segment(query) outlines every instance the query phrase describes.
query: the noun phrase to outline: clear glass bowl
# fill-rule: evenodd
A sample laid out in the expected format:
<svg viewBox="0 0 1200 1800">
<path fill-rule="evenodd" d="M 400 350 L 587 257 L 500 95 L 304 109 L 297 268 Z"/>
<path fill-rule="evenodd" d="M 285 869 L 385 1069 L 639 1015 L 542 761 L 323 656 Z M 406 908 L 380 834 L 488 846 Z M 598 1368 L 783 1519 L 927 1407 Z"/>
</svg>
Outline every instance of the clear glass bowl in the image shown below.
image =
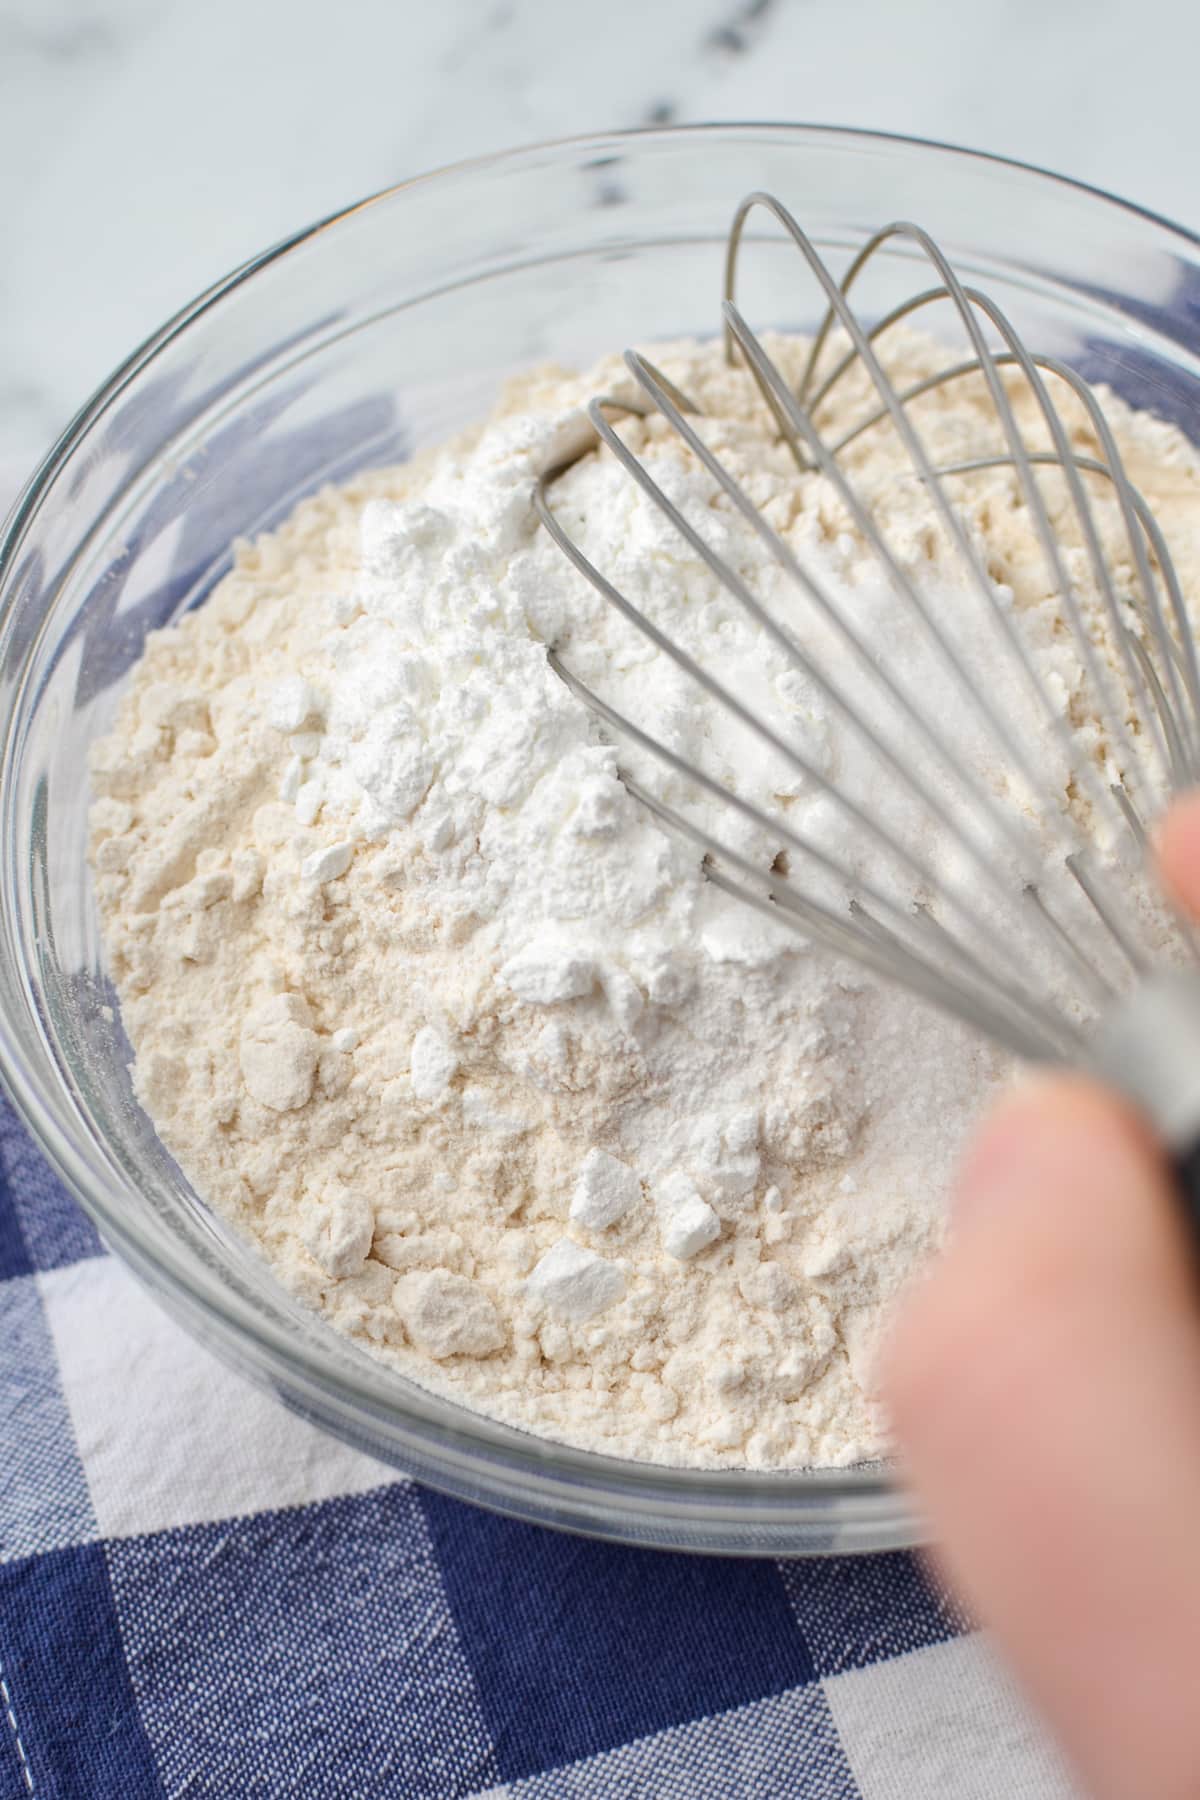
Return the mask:
<svg viewBox="0 0 1200 1800">
<path fill-rule="evenodd" d="M 1200 244 L 1181 230 L 1096 192 L 1021 166 L 920 142 L 828 129 L 756 125 L 653 131 L 548 144 L 448 169 L 387 192 L 297 235 L 210 289 L 131 356 L 84 408 L 26 488 L 0 542 L 0 830 L 0 1062 L 29 1127 L 111 1246 L 175 1316 L 222 1357 L 318 1424 L 440 1489 L 530 1520 L 668 1548 L 780 1555 L 890 1548 L 915 1542 L 920 1528 L 883 1468 L 768 1475 L 666 1469 L 572 1451 L 499 1426 L 433 1396 L 363 1356 L 289 1301 L 260 1264 L 197 1200 L 131 1095 L 124 1040 L 107 986 L 86 866 L 86 746 L 109 725 L 120 683 L 150 631 L 197 603 L 229 566 L 231 540 L 272 527 L 306 494 L 363 466 L 399 458 L 480 416 L 513 370 L 548 358 L 577 365 L 623 343 L 716 330 L 724 239 L 737 200 L 755 187 L 777 191 L 838 265 L 882 222 L 916 218 L 1009 310 L 1033 347 L 1053 350 L 1200 437 Z M 818 306 L 795 255 L 757 214 L 748 241 L 742 298 L 756 321 L 804 327 Z M 884 261 L 899 293 L 929 284 L 902 249 Z"/>
</svg>

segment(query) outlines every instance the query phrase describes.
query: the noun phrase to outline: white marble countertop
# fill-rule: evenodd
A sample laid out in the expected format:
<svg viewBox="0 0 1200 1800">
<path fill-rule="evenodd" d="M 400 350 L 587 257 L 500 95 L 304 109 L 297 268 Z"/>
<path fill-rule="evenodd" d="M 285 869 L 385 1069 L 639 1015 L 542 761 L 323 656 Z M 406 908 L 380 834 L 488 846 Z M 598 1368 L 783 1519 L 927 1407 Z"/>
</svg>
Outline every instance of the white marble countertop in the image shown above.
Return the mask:
<svg viewBox="0 0 1200 1800">
<path fill-rule="evenodd" d="M 1200 19 L 1193 0 L 996 0 L 986 7 L 917 0 L 612 0 L 593 6 L 548 0 L 226 0 L 0 0 L 0 214 L 6 237 L 0 268 L 0 506 L 80 401 L 132 346 L 195 291 L 292 228 L 382 186 L 445 161 L 542 137 L 664 120 L 775 118 L 874 126 L 955 141 L 1028 159 L 1110 188 L 1200 229 L 1200 110 L 1194 101 Z"/>
</svg>

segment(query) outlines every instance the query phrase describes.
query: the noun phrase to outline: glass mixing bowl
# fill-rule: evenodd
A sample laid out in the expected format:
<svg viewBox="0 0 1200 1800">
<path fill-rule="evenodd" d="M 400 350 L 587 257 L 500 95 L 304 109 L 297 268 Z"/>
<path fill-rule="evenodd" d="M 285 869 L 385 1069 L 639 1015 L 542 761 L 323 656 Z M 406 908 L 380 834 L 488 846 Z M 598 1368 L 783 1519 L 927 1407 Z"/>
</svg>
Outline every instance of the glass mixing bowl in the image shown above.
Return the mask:
<svg viewBox="0 0 1200 1800">
<path fill-rule="evenodd" d="M 883 1468 L 771 1475 L 667 1469 L 577 1452 L 496 1425 L 431 1395 L 359 1353 L 288 1299 L 253 1255 L 206 1210 L 162 1147 L 131 1093 L 125 1043 L 106 980 L 86 864 L 86 747 L 110 722 L 120 684 L 150 631 L 198 603 L 229 566 L 231 540 L 272 527 L 311 490 L 444 437 L 486 412 L 503 377 L 546 358 L 579 365 L 622 343 L 716 330 L 724 238 L 737 201 L 753 188 L 777 191 L 839 267 L 876 225 L 907 215 L 927 226 L 969 275 L 1004 305 L 1035 349 L 1051 349 L 1200 437 L 1200 244 L 1180 229 L 1101 194 L 1022 166 L 921 142 L 829 129 L 731 125 L 598 137 L 540 146 L 448 169 L 398 187 L 299 234 L 215 285 L 136 351 L 87 404 L 27 486 L 0 543 L 0 830 L 0 1060 L 12 1095 L 40 1144 L 111 1246 L 168 1310 L 226 1360 L 317 1424 L 440 1489 L 530 1520 L 668 1548 L 778 1555 L 881 1549 L 915 1542 L 920 1528 Z M 818 305 L 794 252 L 759 213 L 752 219 L 740 296 L 755 321 L 810 326 Z M 902 246 L 881 265 L 900 293 L 930 284 Z"/>
</svg>

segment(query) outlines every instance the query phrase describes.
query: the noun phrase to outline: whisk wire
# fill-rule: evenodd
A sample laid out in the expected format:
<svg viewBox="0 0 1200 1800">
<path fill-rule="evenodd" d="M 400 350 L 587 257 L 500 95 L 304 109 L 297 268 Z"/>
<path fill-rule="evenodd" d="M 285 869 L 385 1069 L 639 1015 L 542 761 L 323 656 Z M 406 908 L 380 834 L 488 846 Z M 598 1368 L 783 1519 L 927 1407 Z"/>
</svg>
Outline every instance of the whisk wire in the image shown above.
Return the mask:
<svg viewBox="0 0 1200 1800">
<path fill-rule="evenodd" d="M 969 300 L 939 249 L 917 227 L 911 227 L 941 271 L 970 333 L 1014 459 L 1014 464 L 1046 555 L 1057 592 L 1066 607 L 1094 692 L 1101 696 L 1103 712 L 1118 729 L 1131 770 L 1138 762 L 1130 736 L 1125 708 L 1100 660 L 1082 615 L 1075 583 L 1071 580 L 1008 395 L 974 314 L 973 306 L 982 310 L 1008 345 L 1032 391 L 1052 437 L 1058 463 L 1066 482 L 1131 691 L 1148 699 L 1140 673 L 1129 655 L 1124 621 L 1120 615 L 1109 567 L 1101 548 L 1094 515 L 1078 470 L 1074 448 L 1038 369 L 1005 315 L 988 297 L 973 290 Z M 1110 468 L 1117 491 L 1123 502 L 1117 449 L 1114 441 Z"/>
<path fill-rule="evenodd" d="M 626 776 L 627 791 L 670 828 L 704 851 L 708 882 L 753 905 L 776 924 L 785 924 L 833 950 L 894 978 L 899 967 L 909 985 L 976 1028 L 984 1030 L 1019 1054 L 1054 1061 L 1078 1051 L 1080 1039 L 1018 985 L 1005 986 L 960 944 L 948 945 L 944 928 L 929 918 L 943 960 L 936 963 L 878 920 L 856 898 L 848 905 L 851 922 L 787 883 L 774 878 Z M 948 947 L 959 965 L 969 970 L 975 983 L 947 979 L 944 957 Z M 730 863 L 747 878 L 734 882 L 711 858 Z M 864 930 L 879 945 L 880 953 L 863 949 Z"/>
<path fill-rule="evenodd" d="M 945 825 L 1004 905 L 1010 897 L 1002 876 L 982 846 L 962 829 L 958 820 L 877 733 L 839 689 L 801 650 L 759 603 L 741 579 L 690 524 L 617 434 L 603 413 L 617 404 L 609 400 L 593 403 L 590 414 L 594 428 L 625 469 L 729 591 L 798 667 L 810 676 L 879 758 L 885 770 L 906 786 Z M 875 819 L 767 727 L 761 719 L 653 625 L 571 544 L 547 504 L 546 489 L 555 476 L 553 470 L 538 487 L 539 514 L 576 566 L 618 610 L 711 695 L 815 783 L 909 871 L 919 886 L 935 893 L 978 935 L 986 935 L 959 880 L 950 881 L 919 860 Z M 794 560 L 730 475 L 691 429 L 656 381 L 652 366 L 632 352 L 626 359 L 653 401 L 708 466 L 712 467 L 739 504 L 782 550 L 788 562 Z M 972 784 L 975 797 L 1008 828 L 1011 823 L 987 790 Z M 810 592 L 816 590 L 827 611 L 842 617 L 797 564 L 796 575 Z M 945 761 L 955 774 L 964 774 L 961 758 L 956 765 L 947 748 Z M 865 649 L 853 639 L 871 673 L 878 671 Z M 941 744 L 929 726 L 926 734 Z"/>
<path fill-rule="evenodd" d="M 782 413 L 801 431 L 812 447 L 821 470 L 830 476 L 858 525 L 927 628 L 930 640 L 945 652 L 945 658 L 977 712 L 988 720 L 1010 761 L 1020 770 L 1030 791 L 1037 792 L 1037 776 L 1009 727 L 986 701 L 982 689 L 963 664 L 909 576 L 896 561 L 875 522 L 831 457 L 808 419 L 793 402 L 780 373 L 734 308 L 727 308 L 735 339 L 759 381 L 760 388 L 778 403 L 777 417 Z M 1055 712 L 1029 661 L 1027 651 L 971 554 L 968 559 L 994 615 L 998 618 L 1037 699 L 1060 740 L 1066 756 L 1074 762 L 1073 749 L 1064 721 Z M 913 457 L 922 466 L 921 478 L 939 488 L 938 477 L 919 449 Z M 1112 905 L 1095 909 L 1098 918 L 1111 935 Z M 1089 767 L 1088 774 L 1094 794 L 1103 792 Z M 1077 840 L 1069 835 L 1067 853 L 1078 847 Z M 1055 829 L 1063 831 L 1063 821 L 1055 819 Z M 1087 899 L 1092 900 L 1092 890 L 1084 889 Z M 1113 939 L 1122 948 L 1119 935 Z"/>
<path fill-rule="evenodd" d="M 621 769 L 627 791 L 665 825 L 700 849 L 708 881 L 774 920 L 909 987 L 1022 1055 L 1051 1059 L 1083 1054 L 1090 1006 L 1105 1015 L 1128 979 L 1110 977 L 1111 946 L 1138 978 L 1148 966 L 1125 921 L 1129 898 L 1090 857 L 1070 809 L 1082 797 L 1143 855 L 1158 787 L 1170 792 L 1200 776 L 1200 663 L 1177 573 L 1160 526 L 1127 474 L 1115 436 L 1092 389 L 1065 363 L 1029 352 L 1000 306 L 960 279 L 935 241 L 917 225 L 898 220 L 870 236 L 838 282 L 794 217 L 771 195 L 756 191 L 739 206 L 728 240 L 722 313 L 727 359 L 744 363 L 797 469 L 825 476 L 958 695 L 1025 794 L 1057 854 L 1031 867 L 1027 831 L 971 765 L 920 687 L 879 658 L 829 586 L 797 555 L 706 440 L 698 405 L 644 355 L 625 354 L 637 391 L 595 399 L 587 411 L 594 437 L 540 477 L 533 498 L 538 517 L 579 574 L 677 669 L 834 807 L 853 836 L 826 844 L 751 800 L 626 717 L 572 673 L 553 647 L 549 665 L 602 725 L 683 780 L 683 805 L 704 794 L 783 850 L 766 869 L 760 851 L 740 850 Z M 768 642 L 818 690 L 878 771 L 920 806 L 981 883 L 952 858 L 930 859 L 711 671 L 592 563 L 550 504 L 550 488 L 583 454 L 603 446 Z M 1046 779 L 1003 707 L 930 603 L 852 480 L 842 457 L 865 432 L 890 424 L 1011 667 L 1061 755 L 1066 785 L 1046 798 Z M 998 467 L 1011 470 L 1089 691 L 1107 730 L 1108 779 L 1056 704 L 946 482 Z M 794 634 L 666 492 L 616 426 L 622 418 L 660 416 L 709 476 L 884 704 L 876 719 L 809 638 Z M 765 207 L 800 252 L 826 303 L 798 384 L 792 388 L 735 303 L 738 257 L 748 216 Z M 910 410 L 926 395 L 968 378 L 983 382 L 1004 449 L 950 460 L 933 458 Z M 894 327 L 933 304 L 949 304 L 968 340 L 972 355 L 900 388 L 880 362 L 880 346 Z M 865 327 L 846 296 L 873 256 L 894 243 L 932 268 L 938 281 Z M 1056 471 L 1099 606 L 1087 615 L 1037 471 Z M 815 416 L 858 363 L 876 399 L 862 417 L 828 441 Z M 1116 500 L 1136 591 L 1119 593 L 1092 496 L 1105 491 Z M 1056 969 L 1069 968 L 1075 986 L 1033 991 L 1026 934 L 1031 930 Z M 1032 404 L 1042 442 L 1026 442 L 1013 401 L 1019 390 Z M 822 356 L 836 325 L 850 346 L 821 377 Z M 884 857 L 885 884 L 863 872 L 863 843 Z M 1052 903 L 1042 880 L 1058 866 L 1071 876 Z M 1069 430 L 1057 393 L 1080 404 L 1084 424 Z M 915 732 L 925 761 L 895 734 Z M 1104 632 L 1112 662 L 1102 659 L 1093 630 Z M 1076 444 L 1081 430 L 1091 434 L 1097 455 Z"/>
<path fill-rule="evenodd" d="M 831 481 L 854 523 L 875 552 L 891 580 L 911 603 L 930 641 L 972 709 L 985 718 L 1032 794 L 1039 788 L 1038 774 L 1016 737 L 979 686 L 909 574 L 898 561 L 872 515 L 830 453 L 807 414 L 797 405 L 781 374 L 741 315 L 727 303 L 726 316 L 737 344 L 781 430 L 802 438 L 809 445 L 817 468 Z M 937 490 L 937 475 L 918 446 L 912 454 L 920 475 Z M 982 588 L 994 610 L 997 606 L 985 574 L 977 570 Z M 977 562 L 964 540 L 964 554 L 973 570 Z M 956 520 L 953 535 L 962 536 Z"/>
<path fill-rule="evenodd" d="M 1143 593 L 1143 614 L 1149 618 L 1161 656 L 1180 670 L 1187 685 L 1187 701 L 1173 681 L 1176 724 L 1200 721 L 1200 661 L 1174 564 L 1160 528 L 1137 489 L 1129 482 L 1111 432 L 1093 393 L 1075 372 L 1055 359 L 1034 355 L 1030 359 L 1039 370 L 1061 378 L 1087 410 L 1090 422 L 1112 459 L 1112 464 L 1078 454 L 1074 458 L 1077 469 L 1106 477 L 1114 484 L 1125 518 L 1126 531 Z M 899 391 L 898 398 L 904 406 L 957 380 L 983 373 L 978 359 L 970 359 L 935 372 Z M 890 417 L 886 408 L 881 407 L 860 419 L 829 447 L 836 458 L 863 435 Z M 949 475 L 1017 465 L 1011 454 L 979 457 L 940 466 L 939 473 Z M 1178 641 L 1167 633 L 1152 566 L 1146 554 L 1147 542 L 1167 586 Z M 947 297 L 945 288 L 927 292 L 906 308 L 898 309 L 870 333 L 877 342 L 887 327 L 920 304 Z M 811 411 L 858 359 L 856 351 L 845 356 L 813 401 Z M 1054 452 L 1025 451 L 1031 465 L 1063 466 Z M 1195 731 L 1189 731 L 1192 747 L 1189 757 L 1189 780 L 1200 775 Z M 1019 359 L 1010 352 L 994 356 L 996 368 L 1019 366 Z"/>
<path fill-rule="evenodd" d="M 738 483 L 672 403 L 658 379 L 659 371 L 637 352 L 628 351 L 625 362 L 653 404 L 717 481 L 779 562 L 813 600 L 870 674 L 901 707 L 950 774 L 967 787 L 975 803 L 999 826 L 1020 858 L 1025 848 L 1005 810 L 954 753 L 948 741 L 878 663 L 809 571 L 804 569 Z M 715 556 L 610 427 L 601 434 L 630 474 L 754 618 L 797 663 L 809 673 L 877 755 L 887 772 L 907 786 L 951 833 L 993 889 L 1003 892 L 1003 877 L 990 860 L 987 849 L 927 787 L 824 674 L 799 649 L 722 560 Z M 926 868 L 925 881 L 931 887 L 945 893 L 946 884 Z M 971 701 L 979 700 L 979 688 L 964 670 Z M 1111 913 L 1098 909 L 1100 921 L 1108 929 Z M 874 535 L 873 521 L 864 513 L 867 529 Z M 900 577 L 907 591 L 911 585 L 901 570 Z"/>
<path fill-rule="evenodd" d="M 738 814 L 817 865 L 839 885 L 862 892 L 890 921 L 891 941 L 903 944 L 909 961 L 921 963 L 930 979 L 945 980 L 942 970 L 915 951 L 903 935 L 912 920 L 872 883 L 849 869 L 842 860 L 694 766 L 607 703 L 567 668 L 555 650 L 548 652 L 549 664 L 597 719 Z M 649 792 L 626 773 L 623 779 L 628 790 L 647 804 L 654 813 L 708 853 L 728 862 L 751 880 L 766 887 L 775 903 L 808 919 L 837 920 L 839 952 L 846 953 L 848 925 L 821 902 L 798 890 L 793 882 L 780 880 Z M 1002 945 L 998 948 L 979 920 L 968 919 L 1007 970 L 1008 988 L 1001 987 L 990 973 L 984 977 L 996 1000 L 1011 1012 L 1014 1003 L 1043 1033 L 1043 1047 L 1063 1043 L 1062 1028 L 1051 1012 L 1025 988 L 1021 971 Z M 928 919 L 939 935 L 940 956 L 982 971 L 985 966 L 954 931 L 940 921 Z M 851 898 L 850 910 L 861 903 Z"/>
<path fill-rule="evenodd" d="M 927 485 L 941 521 L 1023 675 L 1026 685 L 1069 761 L 1077 761 L 1065 722 L 1051 705 L 1012 620 L 1003 609 L 913 425 L 838 284 L 809 239 L 787 209 L 769 195 L 755 197 L 782 223 L 817 279 L 867 371 L 918 476 Z M 1083 632 L 1077 605 L 1032 473 L 1022 461 L 1024 450 L 1003 386 L 990 362 L 991 354 L 966 295 L 945 260 L 921 229 L 899 222 L 876 234 L 876 246 L 895 236 L 912 239 L 931 258 L 970 337 L 996 407 L 1053 577 L 1067 602 L 1077 637 Z M 737 310 L 727 301 L 724 310 L 738 345 L 765 393 L 764 377 L 779 404 L 771 408 L 804 434 L 823 472 L 833 480 L 860 530 L 865 530 L 893 579 L 900 581 L 928 632 L 946 643 L 913 584 L 908 581 L 818 433 L 796 401 Z M 974 698 L 1007 758 L 1020 770 L 1033 793 L 1038 789 L 1038 777 L 1000 712 L 989 704 L 976 685 Z M 1085 763 L 1083 771 L 1095 802 L 1104 792 Z M 959 660 L 947 643 L 948 665 L 963 680 Z M 1096 666 L 1089 642 L 1079 645 L 1091 671 Z M 1013 354 L 1022 348 L 1009 328 Z M 1099 680 L 1094 684 L 1101 696 L 1108 691 Z"/>
<path fill-rule="evenodd" d="M 1114 918 L 1107 914 L 1103 893 L 1082 853 L 1074 853 L 1066 858 L 1067 868 L 1104 922 L 1135 974 L 1144 975 L 1148 969 L 1148 963 Z"/>
<path fill-rule="evenodd" d="M 1011 820 L 962 759 L 948 739 L 871 652 L 863 638 L 813 574 L 803 566 L 732 475 L 670 401 L 661 384 L 659 371 L 637 352 L 626 355 L 627 364 L 654 405 L 720 486 L 784 572 L 803 590 L 870 680 L 887 695 L 937 758 L 943 769 L 1005 836 L 1018 858 L 1026 849 Z M 990 846 L 967 830 L 913 769 L 909 768 L 847 696 L 843 695 L 739 581 L 727 584 L 772 639 L 818 683 L 891 772 L 947 826 L 990 881 L 996 875 L 989 858 Z M 645 486 L 643 471 L 623 445 L 618 453 L 631 474 Z M 683 520 L 679 525 L 690 543 L 697 540 Z M 678 509 L 664 508 L 673 523 L 679 518 Z M 719 573 L 714 561 L 701 549 L 709 566 Z"/>
<path fill-rule="evenodd" d="M 891 224 L 876 231 L 854 256 L 839 286 L 843 299 L 872 258 L 896 235 L 915 236 L 939 270 L 949 271 L 950 282 L 910 297 L 882 317 L 866 334 L 873 344 L 897 324 L 924 307 L 951 296 L 957 280 L 934 241 L 918 227 Z M 1047 357 L 1029 357 L 1023 346 L 1021 357 L 1013 349 L 993 359 L 996 366 L 1021 363 L 1026 358 L 1038 367 L 1055 373 L 1068 384 L 1085 408 L 1109 461 L 1108 473 L 1122 472 L 1114 477 L 1123 509 L 1133 490 L 1124 477 L 1122 461 L 1109 425 L 1092 390 L 1075 371 Z M 857 345 L 846 353 L 810 400 L 808 392 L 825 344 L 838 316 L 838 308 L 832 303 L 827 306 L 809 352 L 796 396 L 813 414 L 858 357 Z M 738 208 L 727 245 L 724 300 L 735 300 L 736 268 L 745 220 L 756 205 L 765 203 L 777 218 L 782 214 L 772 196 L 755 193 L 747 197 Z M 1200 718 L 1200 661 L 1177 581 L 1172 596 L 1181 641 L 1185 644 L 1193 678 L 1190 684 L 1193 716 Z M 924 380 L 901 396 L 903 403 L 962 375 L 983 371 L 977 358 Z M 1153 579 L 1127 515 L 1126 522 L 1131 545 L 1139 565 L 1139 578 L 1148 599 Z M 835 454 L 864 429 L 884 415 L 878 412 L 835 447 Z M 990 310 L 987 298 L 974 289 L 966 290 L 972 301 Z M 726 354 L 731 356 L 732 342 L 726 329 Z"/>
<path fill-rule="evenodd" d="M 1034 391 L 1052 435 L 1086 534 L 1101 564 L 1097 571 L 1115 632 L 1123 631 L 1106 567 L 1103 563 L 1084 489 L 1071 468 L 1073 452 L 1063 426 L 1019 338 L 999 308 L 984 295 L 968 295 L 934 241 L 918 227 L 899 221 L 874 236 L 874 248 L 895 236 L 915 242 L 934 265 L 967 330 L 998 415 L 1054 581 L 1066 606 L 1078 649 L 1112 725 L 1123 742 L 1130 771 L 1136 762 L 1123 709 L 1115 702 L 1108 681 L 1101 672 L 1007 396 L 970 303 L 974 298 L 1004 339 Z M 756 194 L 744 206 L 763 205 L 781 223 L 806 260 L 864 364 L 920 478 L 928 484 L 941 520 L 1016 658 L 1040 710 L 1087 787 L 1094 806 L 1103 811 L 1108 796 L 1090 762 L 1077 763 L 1064 718 L 1051 706 L 1013 623 L 998 601 L 915 430 L 835 279 L 796 220 L 772 195 Z M 903 574 L 812 424 L 734 305 L 727 299 L 723 309 L 727 323 L 778 423 L 797 427 L 893 577 L 904 583 Z M 996 710 L 985 704 L 980 709 L 1008 757 L 1029 781 L 1029 765 Z M 941 636 L 911 582 L 903 584 L 926 628 Z M 1118 901 L 1112 893 L 1095 915 L 1110 932 Z M 1119 647 L 1135 690 L 1142 686 L 1122 638 Z M 1087 893 L 1090 900 L 1105 884 L 1098 876 Z M 951 651 L 950 666 L 962 674 Z M 1154 707 L 1145 708 L 1158 721 Z"/>
<path fill-rule="evenodd" d="M 929 481 L 938 511 L 959 552 L 994 608 L 1011 646 L 1021 650 L 1007 616 L 996 607 L 993 593 L 939 484 L 934 479 L 904 409 L 873 352 L 871 341 L 848 306 L 845 293 L 873 254 L 892 239 L 901 238 L 916 244 L 943 280 L 942 292 L 952 301 L 967 332 L 1003 428 L 1054 582 L 1068 607 L 1073 628 L 1093 686 L 1122 739 L 1131 766 L 1135 762 L 1122 708 L 1116 703 L 1080 617 L 1076 596 L 1064 565 L 1008 401 L 973 309 L 982 310 L 1005 341 L 1030 385 L 1055 443 L 1114 629 L 1121 630 L 1107 566 L 1100 552 L 1087 499 L 1071 468 L 1073 454 L 1067 435 L 1023 344 L 1000 309 L 985 295 L 964 288 L 937 244 L 920 227 L 901 220 L 876 231 L 853 260 L 840 287 L 798 222 L 774 196 L 756 191 L 742 203 L 735 218 L 726 259 L 726 351 L 732 355 L 730 306 L 742 229 L 751 209 L 761 205 L 783 226 L 825 291 L 828 304 L 799 388 L 804 396 L 821 349 L 836 318 L 851 339 L 853 357 L 861 359 L 922 478 Z M 1076 388 L 1119 464 L 1117 449 L 1091 391 L 1083 383 Z M 1126 651 L 1119 646 L 1134 692 L 1142 686 Z M 908 312 L 936 296 L 936 289 L 908 303 Z M 1086 770 L 1094 801 L 1100 792 Z M 1052 710 L 1048 716 L 1060 727 L 1063 723 Z"/>
<path fill-rule="evenodd" d="M 687 675 L 772 750 L 821 791 L 852 821 L 905 868 L 918 883 L 936 879 L 915 855 L 861 805 L 834 783 L 804 754 L 774 731 L 758 714 L 684 650 L 610 582 L 571 541 L 546 503 L 546 480 L 539 484 L 539 515 L 576 566 L 619 612 Z M 705 563 L 738 599 L 807 670 L 808 663 L 762 610 L 734 571 L 715 554 L 623 444 L 598 408 L 591 417 L 599 436 Z M 777 827 L 768 814 L 762 816 L 768 830 Z M 836 690 L 822 680 L 822 687 L 832 699 Z"/>
</svg>

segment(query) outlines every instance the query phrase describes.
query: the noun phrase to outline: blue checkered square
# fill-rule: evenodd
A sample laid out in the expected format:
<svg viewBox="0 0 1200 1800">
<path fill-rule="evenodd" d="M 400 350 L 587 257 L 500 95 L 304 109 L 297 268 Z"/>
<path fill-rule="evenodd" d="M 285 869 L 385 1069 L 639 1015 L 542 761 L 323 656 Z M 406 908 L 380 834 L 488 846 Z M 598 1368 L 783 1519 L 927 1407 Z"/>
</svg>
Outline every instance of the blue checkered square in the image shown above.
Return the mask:
<svg viewBox="0 0 1200 1800">
<path fill-rule="evenodd" d="M 945 1641 L 970 1629 L 970 1623 L 960 1606 L 938 1587 L 921 1561 L 911 1554 L 898 1552 L 870 1557 L 821 1559 L 780 1564 L 783 1583 L 820 1675 L 832 1675 Z"/>
<path fill-rule="evenodd" d="M 364 1796 L 449 1800 L 495 1784 L 498 1773 L 475 1688 L 446 1600 L 420 1505 L 408 1487 L 392 1487 L 323 1504 L 115 1542 L 109 1546 L 112 1581 L 134 1692 L 169 1793 L 256 1800 L 344 1800 Z"/>
<path fill-rule="evenodd" d="M 474 1673 L 502 1774 L 509 1781 L 561 1763 L 574 1762 L 706 1713 L 722 1712 L 812 1680 L 813 1665 L 773 1563 L 707 1560 L 600 1544 L 542 1531 L 426 1493 L 423 1500 L 450 1604 Z"/>
<path fill-rule="evenodd" d="M 27 1248 L 12 1195 L 0 1169 L 0 1280 L 28 1275 L 33 1271 L 33 1264 Z"/>
<path fill-rule="evenodd" d="M 27 1133 L 20 1126 L 7 1099 L 0 1095 L 0 1275 L 55 1268 L 101 1253 L 103 1247 L 94 1227 L 54 1175 Z"/>
<path fill-rule="evenodd" d="M 0 1664 L 0 1794 L 7 1800 L 30 1800 L 32 1776 L 25 1758 L 23 1741 L 20 1735 L 20 1724 L 13 1709 L 3 1666 Z"/>
<path fill-rule="evenodd" d="M 158 1800 L 164 1793 L 130 1684 L 102 1544 L 55 1551 L 0 1568 L 0 1642 L 6 1686 L 27 1769 L 22 1800 Z M 12 1723 L 0 1716 L 0 1730 Z"/>
<path fill-rule="evenodd" d="M 0 1562 L 96 1537 L 97 1527 L 66 1404 L 59 1384 L 56 1360 L 35 1277 L 27 1275 L 0 1281 L 0 1521 Z"/>
</svg>

